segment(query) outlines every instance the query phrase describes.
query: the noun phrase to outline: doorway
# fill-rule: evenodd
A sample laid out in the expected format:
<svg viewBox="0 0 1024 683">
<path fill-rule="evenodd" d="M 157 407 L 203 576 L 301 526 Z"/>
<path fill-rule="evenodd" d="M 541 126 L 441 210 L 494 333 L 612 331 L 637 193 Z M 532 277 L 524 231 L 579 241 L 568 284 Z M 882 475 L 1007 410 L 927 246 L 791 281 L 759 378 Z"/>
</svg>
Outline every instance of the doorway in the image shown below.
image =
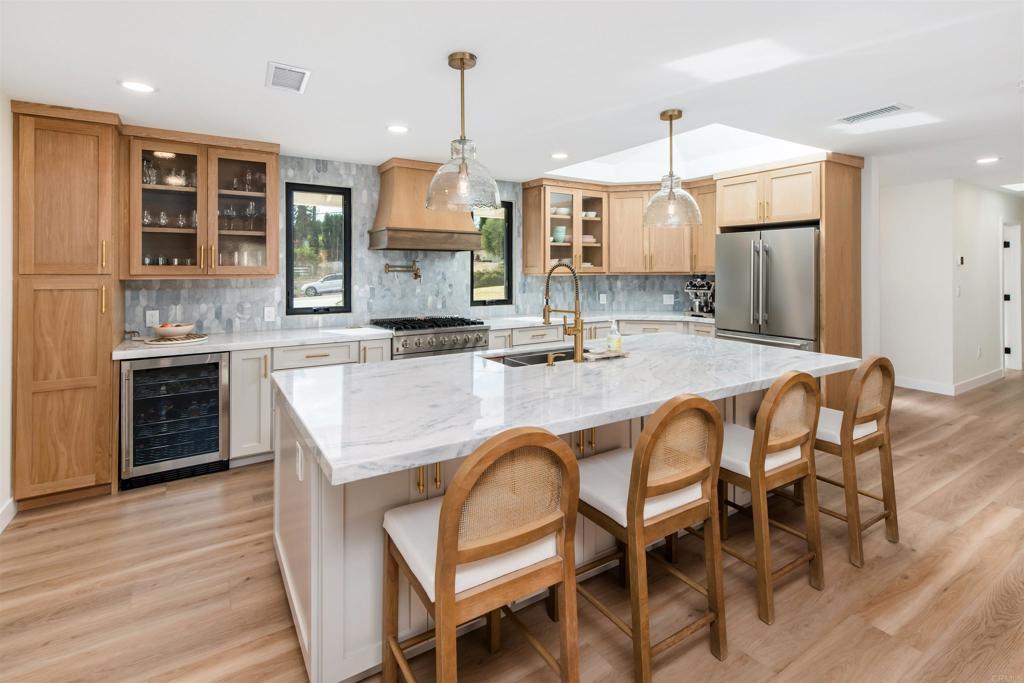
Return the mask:
<svg viewBox="0 0 1024 683">
<path fill-rule="evenodd" d="M 1022 304 L 1021 293 L 1022 287 L 1021 238 L 1022 234 L 1021 225 L 1003 225 L 1002 262 L 1003 294 L 1002 311 L 1003 343 L 1008 352 L 1004 352 L 1003 368 L 1021 370 L 1022 366 Z"/>
</svg>

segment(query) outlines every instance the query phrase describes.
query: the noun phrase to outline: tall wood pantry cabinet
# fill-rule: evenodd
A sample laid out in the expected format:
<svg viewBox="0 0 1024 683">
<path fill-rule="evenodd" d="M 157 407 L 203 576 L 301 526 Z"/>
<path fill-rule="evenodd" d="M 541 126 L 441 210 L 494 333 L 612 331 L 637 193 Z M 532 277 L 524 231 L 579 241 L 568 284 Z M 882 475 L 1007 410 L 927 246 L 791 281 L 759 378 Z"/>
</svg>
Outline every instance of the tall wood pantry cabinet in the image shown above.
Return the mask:
<svg viewBox="0 0 1024 683">
<path fill-rule="evenodd" d="M 12 102 L 15 119 L 15 254 L 13 475 L 14 495 L 21 509 L 82 496 L 109 493 L 114 476 L 113 455 L 116 450 L 116 397 L 111 353 L 123 331 L 123 298 L 116 267 L 117 231 L 116 148 L 119 120 L 117 115 Z"/>
</svg>

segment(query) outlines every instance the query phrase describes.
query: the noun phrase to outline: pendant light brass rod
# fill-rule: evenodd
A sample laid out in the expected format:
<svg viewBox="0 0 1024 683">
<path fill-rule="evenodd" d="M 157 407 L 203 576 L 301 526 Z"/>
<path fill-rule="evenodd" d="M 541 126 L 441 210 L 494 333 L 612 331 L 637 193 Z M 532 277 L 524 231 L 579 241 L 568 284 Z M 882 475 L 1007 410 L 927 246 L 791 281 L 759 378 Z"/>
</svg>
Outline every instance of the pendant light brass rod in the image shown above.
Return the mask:
<svg viewBox="0 0 1024 683">
<path fill-rule="evenodd" d="M 669 123 L 669 174 L 671 177 L 673 174 L 673 120 L 671 118 L 668 123 Z"/>
<path fill-rule="evenodd" d="M 460 136 L 462 139 L 466 139 L 465 130 L 465 70 L 464 59 L 460 65 Z"/>
</svg>

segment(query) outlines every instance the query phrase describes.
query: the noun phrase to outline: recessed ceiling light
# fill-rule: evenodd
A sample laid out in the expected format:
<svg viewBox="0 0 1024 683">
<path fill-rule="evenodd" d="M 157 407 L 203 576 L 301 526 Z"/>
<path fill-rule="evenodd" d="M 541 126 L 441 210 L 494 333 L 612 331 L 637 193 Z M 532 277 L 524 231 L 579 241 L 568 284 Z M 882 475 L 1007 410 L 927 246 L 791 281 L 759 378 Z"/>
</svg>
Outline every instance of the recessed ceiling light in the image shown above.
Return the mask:
<svg viewBox="0 0 1024 683">
<path fill-rule="evenodd" d="M 120 85 L 125 88 L 134 92 L 143 93 L 151 93 L 155 91 L 154 87 L 145 83 L 134 81 L 121 81 Z"/>
<path fill-rule="evenodd" d="M 388 131 L 394 134 L 404 134 L 408 132 L 408 127 L 404 125 L 398 124 L 393 124 L 386 127 Z"/>
<path fill-rule="evenodd" d="M 563 152 L 557 152 L 551 154 L 551 158 L 555 160 L 564 160 L 568 158 L 568 154 Z"/>
<path fill-rule="evenodd" d="M 1020 183 L 1002 185 L 1003 188 L 1014 191 L 1019 192 L 1024 192 L 1024 182 Z"/>
<path fill-rule="evenodd" d="M 984 157 L 976 159 L 976 163 L 980 165 L 992 164 L 998 162 L 1001 158 L 994 156 L 990 157 Z"/>
</svg>

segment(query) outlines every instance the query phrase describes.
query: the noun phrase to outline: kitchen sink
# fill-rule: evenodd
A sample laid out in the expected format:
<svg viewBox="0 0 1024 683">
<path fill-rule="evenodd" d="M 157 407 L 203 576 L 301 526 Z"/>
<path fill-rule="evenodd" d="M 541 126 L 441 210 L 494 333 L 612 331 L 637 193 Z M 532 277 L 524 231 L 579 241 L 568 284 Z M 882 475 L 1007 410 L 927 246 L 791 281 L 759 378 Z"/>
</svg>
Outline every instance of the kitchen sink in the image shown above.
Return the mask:
<svg viewBox="0 0 1024 683">
<path fill-rule="evenodd" d="M 549 353 L 564 354 L 563 356 L 555 360 L 556 363 L 566 361 L 572 362 L 573 356 L 573 346 L 566 346 L 568 347 L 551 349 L 544 351 L 533 351 L 508 354 L 509 355 L 488 357 L 487 359 L 491 361 L 501 363 L 507 366 L 514 367 L 519 367 L 546 364 Z"/>
</svg>

